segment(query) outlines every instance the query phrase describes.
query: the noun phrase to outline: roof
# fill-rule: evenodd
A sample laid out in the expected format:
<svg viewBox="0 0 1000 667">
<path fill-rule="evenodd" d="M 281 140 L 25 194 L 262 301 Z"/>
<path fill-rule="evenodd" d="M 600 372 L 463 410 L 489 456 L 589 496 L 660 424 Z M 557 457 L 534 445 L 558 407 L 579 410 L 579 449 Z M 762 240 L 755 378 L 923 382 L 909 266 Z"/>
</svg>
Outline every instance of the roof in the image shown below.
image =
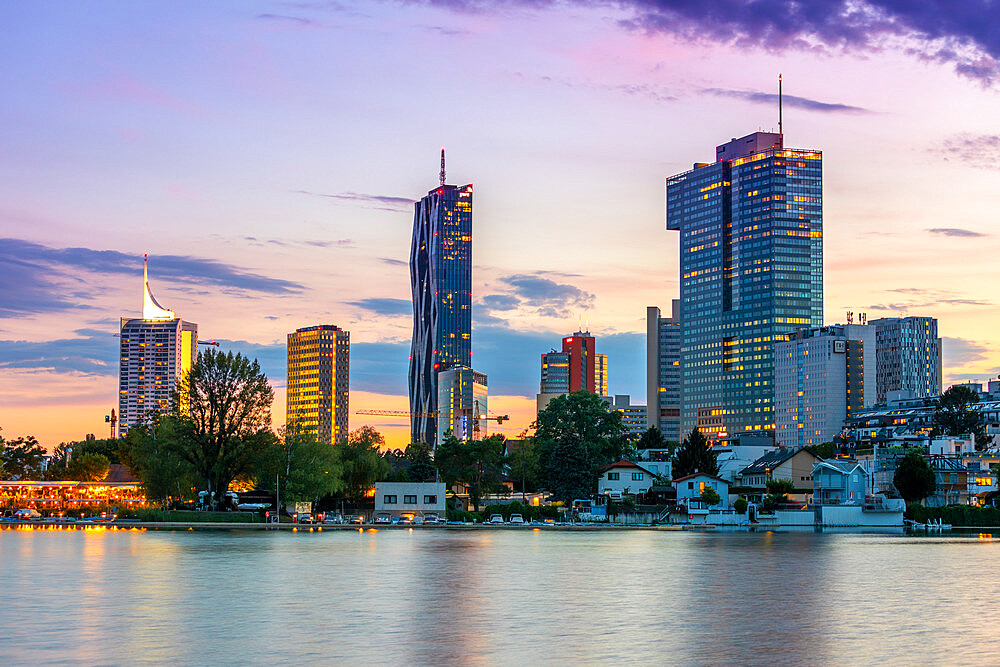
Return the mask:
<svg viewBox="0 0 1000 667">
<path fill-rule="evenodd" d="M 797 449 L 778 449 L 774 451 L 766 453 L 748 466 L 742 469 L 739 474 L 742 476 L 749 474 L 765 474 L 793 457 L 799 453 L 804 451 L 814 458 L 816 458 L 812 453 L 802 447 Z"/>
<path fill-rule="evenodd" d="M 652 475 L 653 473 L 634 462 L 622 459 L 624 460 L 621 460 L 603 467 L 602 472 L 617 468 L 636 469 Z"/>
<path fill-rule="evenodd" d="M 813 471 L 822 467 L 843 474 L 849 474 L 858 468 L 864 468 L 855 460 L 845 459 L 820 459 L 814 464 Z"/>
<path fill-rule="evenodd" d="M 729 481 L 719 477 L 705 473 L 698 472 L 675 479 L 674 478 L 673 483 L 677 484 L 676 483 L 699 477 L 705 477 L 726 483 L 728 486 L 730 483 Z"/>
<path fill-rule="evenodd" d="M 138 481 L 133 475 L 129 467 L 122 464 L 110 464 L 108 473 L 104 481 L 105 482 L 120 483 L 133 483 Z"/>
</svg>

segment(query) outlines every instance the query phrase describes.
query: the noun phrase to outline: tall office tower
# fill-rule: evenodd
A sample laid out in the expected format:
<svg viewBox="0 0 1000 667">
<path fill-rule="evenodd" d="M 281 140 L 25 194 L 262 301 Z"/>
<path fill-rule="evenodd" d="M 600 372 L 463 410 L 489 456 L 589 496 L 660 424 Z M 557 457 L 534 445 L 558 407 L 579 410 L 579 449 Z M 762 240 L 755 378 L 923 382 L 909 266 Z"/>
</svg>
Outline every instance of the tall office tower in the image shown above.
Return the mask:
<svg viewBox="0 0 1000 667">
<path fill-rule="evenodd" d="M 350 344 L 349 332 L 332 325 L 318 325 L 299 329 L 287 335 L 287 364 L 286 377 L 287 387 L 286 426 L 291 428 L 294 421 L 299 428 L 316 434 L 320 442 L 331 444 L 346 441 L 349 427 L 349 366 Z"/>
<path fill-rule="evenodd" d="M 680 301 L 675 299 L 672 303 L 672 316 L 667 318 L 662 317 L 660 309 L 654 305 L 647 308 L 647 428 L 656 426 L 667 440 L 681 442 L 680 421 L 680 383 L 681 379 L 680 362 L 680 345 L 681 339 L 680 316 Z"/>
<path fill-rule="evenodd" d="M 937 319 L 929 317 L 904 317 L 900 318 L 882 318 L 869 321 L 876 329 L 877 357 L 877 402 L 884 405 L 890 397 L 890 391 L 897 398 L 924 398 L 940 395 L 942 388 L 942 367 L 941 340 L 938 336 Z"/>
<path fill-rule="evenodd" d="M 562 338 L 562 352 L 553 351 L 541 355 L 541 373 L 540 392 L 536 398 L 536 408 L 539 412 L 545 409 L 551 399 L 559 395 L 581 391 L 586 391 L 607 397 L 607 373 L 608 363 L 606 355 L 595 353 L 595 338 L 588 332 L 578 331 L 572 335 Z"/>
<path fill-rule="evenodd" d="M 171 395 L 178 381 L 196 363 L 198 353 L 197 324 L 177 318 L 174 312 L 163 308 L 157 303 L 150 290 L 148 278 L 148 258 L 144 256 L 143 310 L 141 318 L 121 319 L 120 329 L 119 416 L 119 431 L 122 436 L 133 426 L 141 424 L 149 411 L 168 409 Z"/>
<path fill-rule="evenodd" d="M 409 371 L 409 389 L 412 441 L 434 445 L 438 430 L 434 416 L 438 408 L 438 373 L 454 366 L 471 366 L 472 248 L 472 184 L 457 186 L 445 185 L 444 153 L 442 149 L 440 185 L 416 203 L 410 257 L 410 269 L 414 322 Z"/>
<path fill-rule="evenodd" d="M 486 375 L 466 366 L 457 366 L 438 373 L 438 443 L 442 440 L 449 431 L 461 440 L 477 440 L 486 436 L 486 420 L 481 417 L 487 415 L 488 379 Z"/>
<path fill-rule="evenodd" d="M 691 170 L 666 179 L 666 229 L 680 231 L 681 366 L 682 371 L 681 432 L 687 432 L 699 423 L 721 435 L 774 429 L 774 344 L 797 327 L 821 326 L 823 313 L 822 258 L 822 157 L 820 151 L 784 149 L 782 134 L 757 132 L 717 147 L 715 163 L 699 163 Z"/>
<path fill-rule="evenodd" d="M 594 392 L 600 396 L 608 396 L 608 362 L 606 354 L 595 354 L 595 369 Z"/>
<path fill-rule="evenodd" d="M 872 325 L 848 324 L 798 330 L 786 340 L 777 342 L 775 350 L 775 393 L 776 443 L 788 447 L 799 447 L 829 442 L 843 430 L 845 420 L 857 412 L 876 403 L 876 328 Z"/>
</svg>

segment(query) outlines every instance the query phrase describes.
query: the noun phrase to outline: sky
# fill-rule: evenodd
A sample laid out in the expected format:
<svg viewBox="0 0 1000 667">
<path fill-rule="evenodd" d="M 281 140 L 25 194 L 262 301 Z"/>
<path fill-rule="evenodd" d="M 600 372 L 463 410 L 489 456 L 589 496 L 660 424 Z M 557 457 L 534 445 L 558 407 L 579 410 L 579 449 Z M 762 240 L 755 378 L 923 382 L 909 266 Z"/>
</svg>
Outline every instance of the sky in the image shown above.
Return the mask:
<svg viewBox="0 0 1000 667">
<path fill-rule="evenodd" d="M 0 114 L 0 428 L 5 437 L 33 434 L 46 446 L 106 432 L 105 415 L 117 406 L 118 319 L 141 311 L 142 255 L 148 251 L 151 288 L 160 303 L 199 325 L 199 337 L 259 358 L 276 391 L 275 424 L 284 418 L 285 335 L 300 327 L 335 323 L 351 332 L 351 429 L 371 423 L 396 447 L 409 439 L 406 419 L 352 414 L 361 409 L 405 410 L 411 318 L 407 264 L 414 202 L 436 185 L 440 147 L 447 148 L 448 183 L 474 183 L 473 365 L 490 376 L 490 410 L 512 416 L 499 430 L 514 437 L 533 419 L 541 355 L 580 327 L 589 328 L 609 360 L 609 391 L 645 402 L 645 308 L 668 308 L 678 289 L 677 233 L 664 230 L 665 178 L 713 158 L 716 144 L 777 125 L 777 76 L 783 74 L 785 146 L 824 151 L 824 310 L 827 323 L 844 322 L 846 310 L 879 316 L 935 315 L 944 344 L 945 381 L 986 380 L 1000 373 L 1000 307 L 997 302 L 1000 193 L 1000 5 L 988 1 L 864 0 L 670 0 L 319 2 L 41 2 L 0 4 L 0 71 L 5 82 Z"/>
</svg>

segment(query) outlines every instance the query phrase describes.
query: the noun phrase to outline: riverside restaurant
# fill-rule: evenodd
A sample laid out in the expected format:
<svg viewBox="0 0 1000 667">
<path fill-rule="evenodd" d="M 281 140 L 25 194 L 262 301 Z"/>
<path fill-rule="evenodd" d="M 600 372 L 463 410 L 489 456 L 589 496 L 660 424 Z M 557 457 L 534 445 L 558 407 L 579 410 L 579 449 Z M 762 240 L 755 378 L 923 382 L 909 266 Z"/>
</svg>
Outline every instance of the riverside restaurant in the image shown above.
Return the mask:
<svg viewBox="0 0 1000 667">
<path fill-rule="evenodd" d="M 34 481 L 2 481 L 0 485 L 0 507 L 19 508 L 33 508 L 40 511 L 59 512 L 67 510 L 94 508 L 103 506 L 140 507 L 146 506 L 148 502 L 144 491 L 139 483 L 134 481 L 128 482 Z"/>
</svg>

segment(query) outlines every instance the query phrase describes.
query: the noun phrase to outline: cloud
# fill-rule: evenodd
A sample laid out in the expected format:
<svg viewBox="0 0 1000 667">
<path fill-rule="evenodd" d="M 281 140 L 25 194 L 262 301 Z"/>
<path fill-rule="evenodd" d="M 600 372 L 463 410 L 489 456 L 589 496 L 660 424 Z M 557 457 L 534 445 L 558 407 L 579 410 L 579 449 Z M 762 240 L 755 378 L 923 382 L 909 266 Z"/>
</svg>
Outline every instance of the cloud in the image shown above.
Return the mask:
<svg viewBox="0 0 1000 667">
<path fill-rule="evenodd" d="M 310 19 L 295 16 L 265 13 L 256 16 L 256 19 L 271 22 L 290 23 L 302 26 L 312 26 L 316 25 L 316 22 Z"/>
<path fill-rule="evenodd" d="M 262 246 L 297 247 L 303 246 L 323 248 L 340 247 L 356 247 L 356 243 L 351 239 L 347 238 L 329 241 L 315 240 L 268 239 L 262 239 L 252 236 L 244 236 L 243 239 L 254 245 Z"/>
<path fill-rule="evenodd" d="M 520 305 L 521 301 L 517 296 L 510 294 L 494 294 L 482 297 L 482 305 L 491 310 L 504 311 L 516 309 Z"/>
<path fill-rule="evenodd" d="M 792 95 L 783 95 L 782 101 L 785 106 L 820 112 L 835 113 L 865 114 L 872 113 L 869 109 L 840 103 L 830 103 Z M 702 92 L 721 97 L 742 99 L 750 102 L 778 106 L 778 94 L 754 91 L 707 88 Z"/>
<path fill-rule="evenodd" d="M 87 375 L 117 376 L 118 372 L 119 340 L 112 335 L 117 329 L 105 331 L 82 329 L 75 332 L 79 337 L 37 342 L 10 340 L 0 341 L 0 369 L 14 369 L 43 370 L 56 373 L 81 373 Z"/>
<path fill-rule="evenodd" d="M 953 237 L 972 238 L 986 237 L 988 234 L 983 233 L 961 228 L 931 228 L 926 230 L 930 233 Z"/>
<path fill-rule="evenodd" d="M 388 265 L 395 266 L 407 266 L 409 265 L 407 261 L 400 260 L 391 258 L 386 258 L 378 258 L 380 261 Z"/>
<path fill-rule="evenodd" d="M 965 306 L 982 307 L 995 305 L 992 302 L 969 298 L 961 295 L 955 291 L 925 288 L 906 287 L 886 290 L 886 292 L 905 295 L 912 298 L 908 301 L 904 301 L 875 304 L 868 306 L 867 310 L 882 311 L 911 312 L 917 310 L 928 310 L 945 306 Z"/>
<path fill-rule="evenodd" d="M 408 315 L 412 314 L 412 303 L 410 300 L 391 298 L 369 298 L 346 303 L 369 311 L 377 315 L 390 317 Z"/>
<path fill-rule="evenodd" d="M 294 193 L 343 201 L 356 202 L 369 205 L 374 204 L 373 208 L 380 210 L 395 211 L 408 210 L 416 201 L 412 199 L 403 197 L 381 195 L 377 195 L 349 192 L 333 194 L 311 192 L 304 190 L 293 190 Z"/>
<path fill-rule="evenodd" d="M 963 133 L 946 138 L 942 145 L 927 151 L 936 155 L 945 155 L 945 161 L 949 161 L 953 158 L 968 165 L 981 169 L 992 170 L 1000 169 L 995 157 L 1000 149 L 1000 135 L 982 135 Z"/>
<path fill-rule="evenodd" d="M 942 346 L 943 366 L 950 367 L 963 366 L 972 363 L 989 359 L 989 349 L 984 345 L 975 341 L 962 338 L 942 337 Z"/>
</svg>

